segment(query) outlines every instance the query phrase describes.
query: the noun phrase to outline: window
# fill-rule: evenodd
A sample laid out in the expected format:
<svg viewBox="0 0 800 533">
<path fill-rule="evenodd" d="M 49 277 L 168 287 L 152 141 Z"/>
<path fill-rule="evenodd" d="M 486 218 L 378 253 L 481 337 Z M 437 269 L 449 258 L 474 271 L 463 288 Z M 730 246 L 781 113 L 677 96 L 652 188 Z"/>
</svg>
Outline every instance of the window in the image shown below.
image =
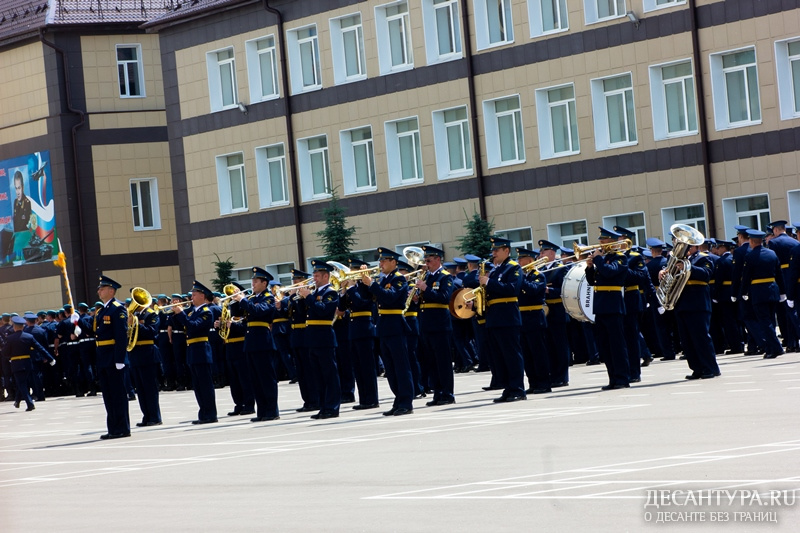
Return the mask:
<svg viewBox="0 0 800 533">
<path fill-rule="evenodd" d="M 366 78 L 366 65 L 365 60 L 363 31 L 360 13 L 343 17 L 330 20 L 332 52 L 332 56 L 334 71 L 334 82 L 339 84 Z"/>
<path fill-rule="evenodd" d="M 779 41 L 775 43 L 776 72 L 779 98 L 780 115 L 782 120 L 800 117 L 800 40 L 792 41 Z"/>
<path fill-rule="evenodd" d="M 439 179 L 469 175 L 472 174 L 472 160 L 470 134 L 466 107 L 461 107 L 433 112 L 434 143 L 436 155 L 438 175 Z"/>
<path fill-rule="evenodd" d="M 591 81 L 595 137 L 597 150 L 604 150 L 624 146 L 629 146 L 637 143 L 634 103 L 631 73 L 613 77 L 597 79 Z"/>
<path fill-rule="evenodd" d="M 533 243 L 531 226 L 526 228 L 522 228 L 494 231 L 495 236 L 507 239 L 511 241 L 510 247 L 512 256 L 515 260 L 517 258 L 516 247 L 524 247 L 529 249 L 533 249 Z"/>
<path fill-rule="evenodd" d="M 374 158 L 374 151 L 371 126 L 359 128 L 340 132 L 340 141 L 342 153 L 342 161 L 344 180 L 345 194 L 349 194 L 376 190 L 376 176 Z"/>
<path fill-rule="evenodd" d="M 531 37 L 535 37 L 568 30 L 569 26 L 567 4 L 567 0 L 528 0 L 528 10 L 530 25 L 530 33 Z"/>
<path fill-rule="evenodd" d="M 285 151 L 283 143 L 256 148 L 255 153 L 260 209 L 281 205 L 287 205 L 289 201 L 287 181 Z"/>
<path fill-rule="evenodd" d="M 157 182 L 156 178 L 150 178 L 146 179 L 130 179 L 131 200 L 134 230 L 156 230 L 161 229 Z"/>
<path fill-rule="evenodd" d="M 760 230 L 764 230 L 770 221 L 770 213 L 769 198 L 767 194 L 762 194 L 745 197 L 728 198 L 722 200 L 723 213 L 726 235 L 733 235 L 736 231 L 732 228 L 736 225 L 741 225 Z"/>
<path fill-rule="evenodd" d="M 423 246 L 427 246 L 429 245 L 444 251 L 443 245 L 440 243 L 432 243 L 429 241 L 418 241 L 420 242 L 415 242 L 400 244 L 395 245 L 395 252 L 399 254 L 403 255 L 403 250 L 408 247 L 416 247 L 420 248 Z"/>
<path fill-rule="evenodd" d="M 287 50 L 291 69 L 290 78 L 292 90 L 294 94 L 315 90 L 322 89 L 320 60 L 318 39 L 316 25 L 308 27 L 287 31 Z"/>
<path fill-rule="evenodd" d="M 796 189 L 787 191 L 787 197 L 788 211 L 790 224 L 797 226 L 796 224 L 800 218 L 800 189 Z"/>
<path fill-rule="evenodd" d="M 583 0 L 585 9 L 585 21 L 587 25 L 590 24 L 615 18 L 624 17 L 626 14 L 626 4 L 625 0 Z"/>
<path fill-rule="evenodd" d="M 381 75 L 397 71 L 413 68 L 413 54 L 411 40 L 411 29 L 408 8 L 408 2 L 404 1 L 376 7 L 376 15 L 378 55 Z"/>
<path fill-rule="evenodd" d="M 696 229 L 707 236 L 706 230 L 705 209 L 703 204 L 693 205 L 665 208 L 661 210 L 663 236 L 663 240 L 668 241 L 671 239 L 670 227 L 674 224 L 682 224 L 690 226 Z"/>
<path fill-rule="evenodd" d="M 414 117 L 385 123 L 385 129 L 389 182 L 392 187 L 423 182 L 423 177 L 420 134 L 419 130 L 418 119 Z"/>
<path fill-rule="evenodd" d="M 360 250 L 351 252 L 351 256 L 367 263 L 371 266 L 377 266 L 379 261 L 379 255 L 376 249 L 372 248 L 374 249 Z"/>
<path fill-rule="evenodd" d="M 580 153 L 574 85 L 570 85 L 535 90 L 540 152 L 541 160 Z"/>
<path fill-rule="evenodd" d="M 488 164 L 489 168 L 525 162 L 525 153 L 519 95 L 495 100 L 483 101 L 483 107 L 485 122 Z"/>
<path fill-rule="evenodd" d="M 238 104 L 234 54 L 233 48 L 226 49 L 207 53 L 207 67 L 208 71 L 210 103 L 212 112 L 232 108 Z"/>
<path fill-rule="evenodd" d="M 636 213 L 611 216 L 602 218 L 602 226 L 608 228 L 612 228 L 615 226 L 620 226 L 636 233 L 636 237 L 632 240 L 634 245 L 644 246 L 646 238 L 646 234 L 645 215 L 643 211 Z"/>
<path fill-rule="evenodd" d="M 144 78 L 140 44 L 132 44 L 130 45 L 117 45 L 116 47 L 119 88 L 121 98 L 138 97 L 145 97 L 145 92 L 143 81 Z"/>
<path fill-rule="evenodd" d="M 307 201 L 330 197 L 332 189 L 328 150 L 327 135 L 298 140 L 298 163 L 302 193 L 302 200 Z"/>
<path fill-rule="evenodd" d="M 220 203 L 220 214 L 227 214 L 248 211 L 245 170 L 242 153 L 238 153 L 216 157 L 216 161 L 218 181 L 218 187 Z"/>
<path fill-rule="evenodd" d="M 514 42 L 511 0 L 473 0 L 474 6 L 474 19 L 476 23 L 476 37 L 478 50 L 498 45 Z"/>
<path fill-rule="evenodd" d="M 757 124 L 761 122 L 760 102 L 756 61 L 755 48 L 745 50 L 712 54 L 710 58 L 710 64 L 716 129 L 720 130 Z"/>
<path fill-rule="evenodd" d="M 643 0 L 643 8 L 645 12 L 672 7 L 678 5 L 684 4 L 687 0 Z"/>
<path fill-rule="evenodd" d="M 576 242 L 581 245 L 588 245 L 587 220 L 580 220 L 578 221 L 566 222 L 547 225 L 548 240 L 554 243 L 559 244 L 564 247 L 570 247 Z"/>
<path fill-rule="evenodd" d="M 288 286 L 292 284 L 292 269 L 294 269 L 294 262 L 290 263 L 284 263 L 270 264 L 265 266 L 265 270 L 277 281 L 283 286 Z"/>
<path fill-rule="evenodd" d="M 426 39 L 426 52 L 428 64 L 451 60 L 460 58 L 462 53 L 460 30 L 460 18 L 457 0 L 422 0 L 423 22 Z"/>
<path fill-rule="evenodd" d="M 277 60 L 274 35 L 245 42 L 248 67 L 248 76 L 250 92 L 250 102 L 254 103 L 279 97 L 277 66 Z"/>
<path fill-rule="evenodd" d="M 654 136 L 657 140 L 686 135 L 696 134 L 698 130 L 692 60 L 688 60 L 672 64 L 651 66 L 649 70 Z"/>
<path fill-rule="evenodd" d="M 246 268 L 244 269 L 234 269 L 231 274 L 234 280 L 241 285 L 245 290 L 252 288 L 252 268 Z"/>
</svg>

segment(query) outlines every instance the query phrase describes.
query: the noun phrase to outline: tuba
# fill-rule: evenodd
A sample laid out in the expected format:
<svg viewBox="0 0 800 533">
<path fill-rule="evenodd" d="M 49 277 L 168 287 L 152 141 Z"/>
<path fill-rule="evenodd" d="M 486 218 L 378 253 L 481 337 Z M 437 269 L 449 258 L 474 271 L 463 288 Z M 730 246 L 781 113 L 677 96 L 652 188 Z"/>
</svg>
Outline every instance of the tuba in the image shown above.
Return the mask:
<svg viewBox="0 0 800 533">
<path fill-rule="evenodd" d="M 415 271 L 405 275 L 407 279 L 410 282 L 420 279 L 426 273 L 419 269 L 424 262 L 424 252 L 421 247 L 409 246 L 403 249 L 402 253 L 407 263 L 413 267 Z M 415 285 L 409 292 L 405 304 L 404 313 L 409 309 L 414 297 L 418 294 L 419 290 Z"/>
<path fill-rule="evenodd" d="M 704 240 L 703 234 L 693 227 L 682 224 L 674 224 L 669 228 L 676 241 L 674 248 L 665 269 L 665 274 L 656 290 L 656 295 L 659 302 L 665 310 L 672 310 L 677 302 L 690 276 L 691 262 L 687 259 L 689 247 L 703 244 Z"/>
<path fill-rule="evenodd" d="M 152 302 L 152 298 L 150 294 L 146 289 L 140 287 L 136 287 L 131 290 L 131 302 L 128 307 L 128 313 L 130 317 L 136 312 L 150 306 Z M 137 319 L 134 319 L 127 331 L 128 337 L 127 352 L 132 351 L 136 344 L 138 337 L 138 327 L 139 323 Z"/>
</svg>

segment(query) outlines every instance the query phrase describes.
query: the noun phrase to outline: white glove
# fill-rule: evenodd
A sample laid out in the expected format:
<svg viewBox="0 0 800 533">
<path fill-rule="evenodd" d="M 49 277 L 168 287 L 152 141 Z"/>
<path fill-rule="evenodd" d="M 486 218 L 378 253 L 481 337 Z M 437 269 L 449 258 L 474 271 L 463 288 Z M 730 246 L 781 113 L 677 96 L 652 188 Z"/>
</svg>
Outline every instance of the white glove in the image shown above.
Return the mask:
<svg viewBox="0 0 800 533">
<path fill-rule="evenodd" d="M 779 302 L 783 302 L 787 300 L 787 296 L 785 294 L 781 294 L 780 297 Z"/>
<path fill-rule="evenodd" d="M 733 296 L 731 297 L 731 301 L 735 303 L 737 301 L 737 297 Z"/>
<path fill-rule="evenodd" d="M 788 300 L 787 298 L 787 304 L 789 308 L 793 309 L 794 307 L 794 301 L 792 300 Z"/>
<path fill-rule="evenodd" d="M 717 301 L 718 300 L 712 299 L 712 302 L 716 304 L 720 303 Z"/>
<path fill-rule="evenodd" d="M 646 304 L 646 308 L 650 309 L 648 308 L 652 305 L 649 303 L 648 303 Z"/>
<path fill-rule="evenodd" d="M 51 367 L 56 365 L 56 361 L 55 359 L 51 359 L 49 362 L 49 364 Z"/>
<path fill-rule="evenodd" d="M 661 306 L 659 306 L 657 310 L 660 315 L 663 315 L 665 312 L 665 308 Z"/>
<path fill-rule="evenodd" d="M 115 363 L 115 366 L 117 370 L 121 370 L 125 368 L 125 365 L 122 363 Z"/>
<path fill-rule="evenodd" d="M 749 296 L 747 295 L 743 295 L 742 298 L 744 301 L 748 301 L 749 300 Z"/>
</svg>

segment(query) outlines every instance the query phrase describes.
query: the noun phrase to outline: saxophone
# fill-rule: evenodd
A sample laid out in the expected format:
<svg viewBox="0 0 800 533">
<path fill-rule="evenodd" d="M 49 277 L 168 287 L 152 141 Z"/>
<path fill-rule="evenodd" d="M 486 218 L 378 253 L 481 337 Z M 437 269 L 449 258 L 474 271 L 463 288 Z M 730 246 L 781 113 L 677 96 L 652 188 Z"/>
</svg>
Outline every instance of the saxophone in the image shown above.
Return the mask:
<svg viewBox="0 0 800 533">
<path fill-rule="evenodd" d="M 670 227 L 670 231 L 677 241 L 665 269 L 665 273 L 656 290 L 656 295 L 659 302 L 665 310 L 673 310 L 690 276 L 691 262 L 687 259 L 690 246 L 697 246 L 703 243 L 705 239 L 702 233 L 690 226 L 682 224 L 675 224 Z"/>
</svg>

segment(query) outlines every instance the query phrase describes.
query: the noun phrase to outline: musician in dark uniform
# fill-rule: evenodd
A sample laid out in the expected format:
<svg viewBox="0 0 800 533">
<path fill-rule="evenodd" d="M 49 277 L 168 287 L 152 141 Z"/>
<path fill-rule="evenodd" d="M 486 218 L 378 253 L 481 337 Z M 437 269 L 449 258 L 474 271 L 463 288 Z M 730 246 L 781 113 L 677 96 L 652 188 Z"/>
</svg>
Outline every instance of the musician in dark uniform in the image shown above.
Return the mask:
<svg viewBox="0 0 800 533">
<path fill-rule="evenodd" d="M 404 316 L 410 331 L 407 337 L 409 359 L 414 387 L 415 399 L 423 398 L 427 396 L 426 390 L 431 390 L 431 382 L 429 368 L 423 366 L 422 353 L 422 348 L 420 340 L 420 325 L 419 321 L 420 309 L 420 303 L 418 290 L 412 286 L 409 291 L 410 302 L 407 298 L 407 305 Z M 407 262 L 398 260 L 397 265 L 398 273 L 406 277 L 410 287 L 413 282 L 409 278 L 408 274 L 414 272 L 414 268 Z"/>
<path fill-rule="evenodd" d="M 2 352 L 2 357 L 10 362 L 10 367 L 15 379 L 16 391 L 14 406 L 19 409 L 21 401 L 25 402 L 27 406 L 26 412 L 36 409 L 30 394 L 30 385 L 34 359 L 47 360 L 51 365 L 55 365 L 55 360 L 46 350 L 32 335 L 23 331 L 27 322 L 24 318 L 14 315 L 11 319 L 13 331 L 5 337 Z"/>
<path fill-rule="evenodd" d="M 397 261 L 401 256 L 388 248 L 381 247 L 377 249 L 382 279 L 376 281 L 371 276 L 363 275 L 360 281 L 365 284 L 377 302 L 379 317 L 377 327 L 377 334 L 380 341 L 380 354 L 386 369 L 386 376 L 395 398 L 391 409 L 383 413 L 384 416 L 399 416 L 413 413 L 414 386 L 408 353 L 406 337 L 409 333 L 409 328 L 403 315 L 408 294 L 408 285 L 405 277 L 397 273 Z"/>
<path fill-rule="evenodd" d="M 158 332 L 159 322 L 157 314 L 151 307 L 137 309 L 129 318 L 128 328 L 134 327 L 133 321 L 138 321 L 137 341 L 128 354 L 132 376 L 137 387 L 138 399 L 143 418 L 135 425 L 139 427 L 162 425 L 162 421 L 159 403 L 159 360 L 155 343 L 155 338 Z"/>
<path fill-rule="evenodd" d="M 252 382 L 244 347 L 246 326 L 240 317 L 232 317 L 227 326 L 229 335 L 223 341 L 225 346 L 226 358 L 225 356 L 228 371 L 231 397 L 234 402 L 234 408 L 232 412 L 227 412 L 228 416 L 250 415 L 255 413 L 255 402 Z M 231 283 L 240 291 L 244 291 L 244 287 L 236 282 Z M 215 326 L 218 330 L 222 324 L 217 322 Z M 233 303 L 229 301 L 228 306 Z"/>
<path fill-rule="evenodd" d="M 787 222 L 782 220 L 770 222 L 769 227 L 775 235 L 769 240 L 768 247 L 778 256 L 784 280 L 784 286 L 788 286 L 789 277 L 789 264 L 793 253 L 800 247 L 800 243 L 786 233 Z M 776 315 L 787 354 L 799 351 L 799 338 L 800 332 L 797 317 L 784 301 L 776 305 Z"/>
<path fill-rule="evenodd" d="M 73 312 L 72 304 L 66 303 L 63 308 L 64 317 L 58 323 L 56 327 L 56 337 L 54 341 L 54 355 L 61 361 L 65 368 L 72 392 L 77 397 L 83 397 L 84 395 L 80 389 L 81 376 L 80 357 L 78 338 L 76 334 L 76 324 L 72 322 L 71 316 Z"/>
<path fill-rule="evenodd" d="M 712 292 L 712 304 L 715 299 L 720 312 L 724 335 L 729 349 L 724 353 L 727 355 L 744 353 L 744 345 L 740 322 L 738 315 L 737 304 L 731 301 L 732 292 L 733 258 L 731 250 L 736 245 L 729 241 L 717 239 L 717 248 L 719 259 L 716 264 L 715 277 L 715 282 Z"/>
<path fill-rule="evenodd" d="M 500 382 L 506 385 L 500 397 L 493 400 L 494 403 L 512 402 L 526 399 L 524 380 L 524 363 L 520 341 L 521 319 L 518 297 L 522 284 L 522 274 L 518 263 L 510 258 L 510 240 L 498 237 L 491 237 L 493 268 L 491 272 L 479 278 L 479 284 L 485 288 L 487 342 L 489 350 L 495 351 L 498 355 L 494 365 Z"/>
<path fill-rule="evenodd" d="M 282 304 L 278 310 L 288 306 L 291 329 L 290 343 L 295 364 L 301 397 L 304 405 L 296 409 L 297 412 L 307 412 L 318 411 L 320 403 L 319 392 L 317 385 L 318 381 L 308 357 L 308 351 L 305 344 L 306 312 L 305 306 L 300 305 L 299 298 L 295 298 L 297 290 L 288 291 L 280 300 Z M 297 285 L 308 282 L 311 274 L 292 268 L 292 284 Z"/>
<path fill-rule="evenodd" d="M 298 289 L 300 307 L 305 309 L 306 319 L 306 344 L 310 362 L 313 367 L 313 373 L 317 378 L 317 388 L 320 393 L 320 411 L 310 417 L 314 419 L 338 418 L 341 399 L 341 388 L 336 360 L 336 352 L 337 340 L 333 330 L 333 322 L 339 302 L 339 294 L 330 286 L 330 275 L 334 268 L 323 260 L 311 260 L 313 271 L 314 288 L 303 286 Z"/>
<path fill-rule="evenodd" d="M 732 251 L 732 284 L 731 286 L 732 294 L 731 298 L 732 302 L 737 303 L 739 320 L 740 319 L 747 331 L 747 348 L 744 353 L 747 355 L 756 355 L 764 353 L 764 346 L 760 346 L 756 337 L 753 332 L 758 329 L 755 319 L 751 304 L 747 301 L 741 298 L 741 287 L 742 271 L 745 257 L 749 250 L 748 226 L 738 225 L 733 227 L 737 232 L 736 238 L 738 246 Z"/>
<path fill-rule="evenodd" d="M 674 313 L 666 311 L 659 305 L 652 305 L 645 310 L 642 330 L 648 343 L 650 350 L 659 356 L 662 361 L 675 360 L 675 351 L 672 337 Z M 667 258 L 662 254 L 666 243 L 652 236 L 645 241 L 651 255 L 645 266 L 653 286 L 658 288 L 659 282 L 659 273 L 667 265 Z"/>
<path fill-rule="evenodd" d="M 624 253 L 627 259 L 627 273 L 624 285 L 624 299 L 625 313 L 623 319 L 623 327 L 629 363 L 629 383 L 637 383 L 641 381 L 641 370 L 643 355 L 641 347 L 640 325 L 640 316 L 647 304 L 643 297 L 645 288 L 649 282 L 649 274 L 644 264 L 644 257 L 633 249 L 629 249 Z M 614 226 L 613 230 L 620 234 L 620 241 L 627 239 L 632 242 L 636 236 L 634 232 L 620 226 Z"/>
<path fill-rule="evenodd" d="M 377 377 L 374 352 L 375 327 L 373 321 L 373 312 L 375 305 L 372 295 L 365 284 L 358 282 L 352 283 L 347 281 L 343 283 L 339 306 L 340 311 L 349 310 L 349 329 L 348 334 L 358 395 L 358 404 L 352 407 L 356 410 L 374 409 L 379 406 Z M 351 258 L 348 265 L 352 269 L 356 269 L 362 266 L 367 267 L 367 263 L 355 258 Z"/>
<path fill-rule="evenodd" d="M 489 352 L 486 345 L 485 317 L 476 314 L 471 319 L 472 328 L 475 340 L 475 349 L 479 364 L 477 372 L 483 372 L 490 371 L 492 376 L 492 380 L 489 386 L 482 388 L 485 390 L 500 390 L 505 387 L 496 382 L 496 375 L 493 370 L 494 364 L 494 355 Z M 462 287 L 473 289 L 479 287 L 479 270 L 480 266 L 484 261 L 478 256 L 471 254 L 466 254 L 465 258 L 468 262 L 468 266 L 467 271 L 462 281 Z"/>
<path fill-rule="evenodd" d="M 549 241 L 543 239 L 538 241 L 541 256 L 547 258 L 550 262 L 539 271 L 545 275 L 547 282 L 545 301 L 548 309 L 546 334 L 547 350 L 550 360 L 551 387 L 561 387 L 569 385 L 569 367 L 571 359 L 571 351 L 569 337 L 567 333 L 567 323 L 569 319 L 563 304 L 561 293 L 564 278 L 571 267 L 564 267 L 556 258 L 556 253 L 561 250 L 559 246 Z"/>
<path fill-rule="evenodd" d="M 185 310 L 180 306 L 174 307 L 174 320 L 186 330 L 187 362 L 191 373 L 194 392 L 199 408 L 197 420 L 192 421 L 192 424 L 203 424 L 214 423 L 218 421 L 212 372 L 213 358 L 208 338 L 209 331 L 213 325 L 213 315 L 206 302 L 208 297 L 212 297 L 212 291 L 195 279 L 191 291 L 191 309 Z"/>
<path fill-rule="evenodd" d="M 547 320 L 544 310 L 545 296 L 547 285 L 547 279 L 542 273 L 532 267 L 523 278 L 519 299 L 519 305 L 522 321 L 521 340 L 525 371 L 530 386 L 526 393 L 541 394 L 551 392 L 550 361 L 546 342 Z M 524 269 L 538 258 L 537 251 L 519 247 L 516 250 L 520 266 Z"/>
<path fill-rule="evenodd" d="M 290 340 L 291 331 L 289 317 L 289 306 L 287 305 L 276 311 L 272 323 L 272 333 L 274 342 L 281 361 L 287 372 L 287 376 L 291 384 L 297 383 L 297 374 L 295 364 L 291 353 Z M 281 299 L 278 290 L 281 286 L 280 281 L 274 279 L 268 283 L 270 292 L 276 300 Z"/>
<path fill-rule="evenodd" d="M 34 338 L 48 353 L 50 357 L 46 358 L 32 358 L 32 370 L 30 376 L 30 385 L 33 392 L 33 397 L 38 401 L 44 401 L 45 398 L 42 379 L 44 366 L 49 364 L 52 357 L 48 349 L 48 341 L 47 334 L 44 329 L 37 324 L 38 317 L 32 313 L 27 313 L 22 317 L 26 320 L 26 325 L 23 330 L 26 333 L 31 334 Z M 93 338 L 93 331 L 89 323 L 88 328 Z"/>
<path fill-rule="evenodd" d="M 167 329 L 167 334 L 169 338 L 176 372 L 176 391 L 183 391 L 191 387 L 191 378 L 189 369 L 186 360 L 187 345 L 186 342 L 186 332 L 182 323 L 178 322 L 175 317 L 174 307 L 173 306 L 168 314 Z M 172 293 L 170 304 L 176 304 L 186 300 L 184 295 L 179 293 Z"/>
<path fill-rule="evenodd" d="M 163 385 L 162 390 L 169 391 L 175 390 L 176 386 L 176 378 L 177 372 L 176 368 L 168 331 L 171 309 L 160 309 L 156 312 L 158 320 L 158 333 L 156 337 L 156 343 L 161 361 L 163 370 Z M 156 304 L 160 307 L 166 306 L 169 300 L 166 294 L 160 294 L 156 296 Z"/>
<path fill-rule="evenodd" d="M 449 307 L 449 302 L 454 286 L 454 276 L 441 264 L 445 253 L 436 247 L 426 245 L 422 247 L 427 270 L 424 276 L 416 281 L 415 285 L 419 292 L 420 316 L 420 333 L 422 360 L 427 363 L 434 397 L 425 405 L 432 406 L 455 404 L 453 367 L 451 361 L 451 346 L 450 342 L 453 332 Z"/>
<path fill-rule="evenodd" d="M 620 342 L 625 338 L 624 329 L 625 306 L 624 301 L 624 284 L 628 275 L 627 259 L 623 253 L 612 250 L 605 254 L 599 248 L 588 258 L 586 273 L 587 282 L 594 287 L 593 310 L 595 314 L 595 337 L 600 358 L 606 366 L 609 379 L 608 385 L 602 387 L 602 390 L 611 390 L 629 387 L 629 362 L 626 342 Z M 619 238 L 619 234 L 601 227 L 599 240 L 601 244 L 610 244 Z"/>
<path fill-rule="evenodd" d="M 124 370 L 128 361 L 126 348 L 127 344 L 128 315 L 126 307 L 115 298 L 116 292 L 122 285 L 105 276 L 100 276 L 97 292 L 99 298 L 103 303 L 103 307 L 96 312 L 94 319 L 97 365 L 102 396 L 107 414 L 107 425 L 108 433 L 100 436 L 101 440 L 130 437 L 130 424 L 127 391 L 124 382 Z"/>
<path fill-rule="evenodd" d="M 247 297 L 241 292 L 233 294 L 230 308 L 232 316 L 243 317 L 246 327 L 244 347 L 251 375 L 256 406 L 256 417 L 251 419 L 252 422 L 279 420 L 277 376 L 275 370 L 277 355 L 270 328 L 270 324 L 276 313 L 276 302 L 269 290 L 269 283 L 273 278 L 264 268 L 252 267 L 252 285 L 253 293 Z"/>
<path fill-rule="evenodd" d="M 760 344 L 765 347 L 765 359 L 775 358 L 784 353 L 775 331 L 775 314 L 777 305 L 787 300 L 784 279 L 779 258 L 775 252 L 762 246 L 765 232 L 753 229 L 749 229 L 748 233 L 749 241 L 749 249 L 745 257 L 742 272 L 741 291 L 742 299 L 750 304 L 754 317 L 752 324 L 754 328 L 753 332 Z"/>
</svg>

